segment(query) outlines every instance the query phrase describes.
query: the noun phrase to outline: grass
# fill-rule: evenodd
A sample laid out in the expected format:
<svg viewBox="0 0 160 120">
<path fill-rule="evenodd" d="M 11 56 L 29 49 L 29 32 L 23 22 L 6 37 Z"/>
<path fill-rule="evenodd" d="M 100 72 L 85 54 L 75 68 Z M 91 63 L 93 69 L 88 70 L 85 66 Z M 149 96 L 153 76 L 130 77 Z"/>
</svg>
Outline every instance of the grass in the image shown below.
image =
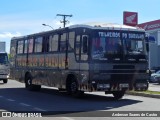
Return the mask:
<svg viewBox="0 0 160 120">
<path fill-rule="evenodd" d="M 160 92 L 158 91 L 152 91 L 146 90 L 148 91 L 143 91 L 143 93 L 152 94 L 159 94 L 160 96 Z"/>
<path fill-rule="evenodd" d="M 136 93 L 140 93 L 151 94 L 155 94 L 160 95 L 160 92 L 158 91 L 152 91 L 148 90 L 146 91 L 131 91 L 129 92 Z"/>
</svg>

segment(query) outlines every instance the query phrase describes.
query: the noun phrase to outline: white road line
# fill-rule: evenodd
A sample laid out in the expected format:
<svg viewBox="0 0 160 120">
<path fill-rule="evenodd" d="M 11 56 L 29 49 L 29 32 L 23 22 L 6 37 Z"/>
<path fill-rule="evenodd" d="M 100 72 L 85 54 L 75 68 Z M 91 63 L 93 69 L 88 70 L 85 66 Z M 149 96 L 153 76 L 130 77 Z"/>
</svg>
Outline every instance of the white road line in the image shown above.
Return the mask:
<svg viewBox="0 0 160 120">
<path fill-rule="evenodd" d="M 31 106 L 31 105 L 23 103 L 19 103 L 20 105 L 28 107 Z"/>
<path fill-rule="evenodd" d="M 3 96 L 0 96 L 1 99 Z"/>
<path fill-rule="evenodd" d="M 42 111 L 48 111 L 37 107 L 34 107 L 35 110 Z"/>
<path fill-rule="evenodd" d="M 74 119 L 67 117 L 59 117 L 67 120 L 74 120 Z"/>
<path fill-rule="evenodd" d="M 7 100 L 12 102 L 16 100 L 11 99 L 7 99 Z"/>
</svg>

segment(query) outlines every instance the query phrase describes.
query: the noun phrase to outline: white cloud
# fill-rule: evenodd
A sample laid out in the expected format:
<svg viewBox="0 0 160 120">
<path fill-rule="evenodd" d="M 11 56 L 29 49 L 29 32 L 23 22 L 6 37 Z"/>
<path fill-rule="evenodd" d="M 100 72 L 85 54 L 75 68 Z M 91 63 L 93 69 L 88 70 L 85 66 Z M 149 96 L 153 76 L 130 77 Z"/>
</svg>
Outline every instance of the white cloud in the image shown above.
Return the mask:
<svg viewBox="0 0 160 120">
<path fill-rule="evenodd" d="M 0 39 L 3 38 L 10 38 L 19 36 L 23 35 L 19 32 L 13 33 L 7 32 L 3 32 L 5 33 L 0 33 Z"/>
</svg>

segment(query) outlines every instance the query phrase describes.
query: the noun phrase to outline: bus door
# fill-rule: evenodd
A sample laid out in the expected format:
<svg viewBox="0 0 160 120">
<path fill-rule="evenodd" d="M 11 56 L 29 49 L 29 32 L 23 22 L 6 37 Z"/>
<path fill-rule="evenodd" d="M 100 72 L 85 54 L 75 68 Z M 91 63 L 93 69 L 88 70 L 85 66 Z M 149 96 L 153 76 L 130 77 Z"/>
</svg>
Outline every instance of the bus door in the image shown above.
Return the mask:
<svg viewBox="0 0 160 120">
<path fill-rule="evenodd" d="M 59 73 L 60 75 L 58 76 L 60 76 L 58 81 L 57 81 L 59 85 L 63 85 L 63 81 L 65 80 L 65 73 L 67 69 L 67 58 L 68 60 L 67 55 L 67 44 L 68 34 L 66 33 L 62 33 L 61 35 L 60 33 L 59 48 L 59 52 L 58 63 Z M 59 86 L 57 87 L 61 87 L 63 86 Z"/>
<path fill-rule="evenodd" d="M 85 77 L 80 75 L 86 75 L 88 76 L 89 65 L 88 62 L 88 37 L 89 39 L 88 35 L 84 35 L 80 34 L 81 35 L 77 35 L 76 38 L 76 45 L 75 43 L 76 47 L 75 45 L 76 49 L 76 59 L 77 63 L 76 66 L 78 71 L 77 71 L 79 75 L 79 78 L 77 79 L 81 80 L 82 77 Z M 86 82 L 87 85 L 87 81 L 79 81 L 80 84 Z"/>
<path fill-rule="evenodd" d="M 87 79 L 89 76 L 89 69 L 88 54 L 88 42 L 89 36 L 87 35 L 82 35 L 81 38 L 81 42 L 80 46 L 81 44 L 80 53 L 80 73 L 81 77 L 80 75 L 82 81 L 79 82 L 84 85 L 84 84 L 87 85 L 88 83 Z"/>
</svg>

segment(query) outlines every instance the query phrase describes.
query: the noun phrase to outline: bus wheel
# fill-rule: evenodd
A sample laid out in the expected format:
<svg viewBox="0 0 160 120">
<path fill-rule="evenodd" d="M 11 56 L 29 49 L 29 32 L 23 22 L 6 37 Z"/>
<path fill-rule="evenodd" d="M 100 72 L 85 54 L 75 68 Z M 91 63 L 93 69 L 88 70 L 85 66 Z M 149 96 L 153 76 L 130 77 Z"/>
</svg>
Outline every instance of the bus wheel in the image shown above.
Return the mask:
<svg viewBox="0 0 160 120">
<path fill-rule="evenodd" d="M 84 93 L 83 91 L 79 91 L 78 88 L 78 84 L 74 77 L 70 77 L 67 81 L 67 85 L 65 86 L 67 86 L 67 90 L 68 94 L 73 96 L 76 97 L 82 97 Z"/>
<path fill-rule="evenodd" d="M 25 88 L 26 88 L 31 91 L 39 91 L 41 89 L 41 85 L 36 85 L 32 84 L 32 80 L 31 76 L 27 76 L 25 82 Z"/>
<path fill-rule="evenodd" d="M 3 82 L 3 83 L 7 83 L 8 81 L 8 79 L 4 79 Z"/>
<path fill-rule="evenodd" d="M 126 91 L 115 91 L 112 93 L 114 97 L 116 100 L 120 99 L 124 96 L 125 92 Z"/>
</svg>

